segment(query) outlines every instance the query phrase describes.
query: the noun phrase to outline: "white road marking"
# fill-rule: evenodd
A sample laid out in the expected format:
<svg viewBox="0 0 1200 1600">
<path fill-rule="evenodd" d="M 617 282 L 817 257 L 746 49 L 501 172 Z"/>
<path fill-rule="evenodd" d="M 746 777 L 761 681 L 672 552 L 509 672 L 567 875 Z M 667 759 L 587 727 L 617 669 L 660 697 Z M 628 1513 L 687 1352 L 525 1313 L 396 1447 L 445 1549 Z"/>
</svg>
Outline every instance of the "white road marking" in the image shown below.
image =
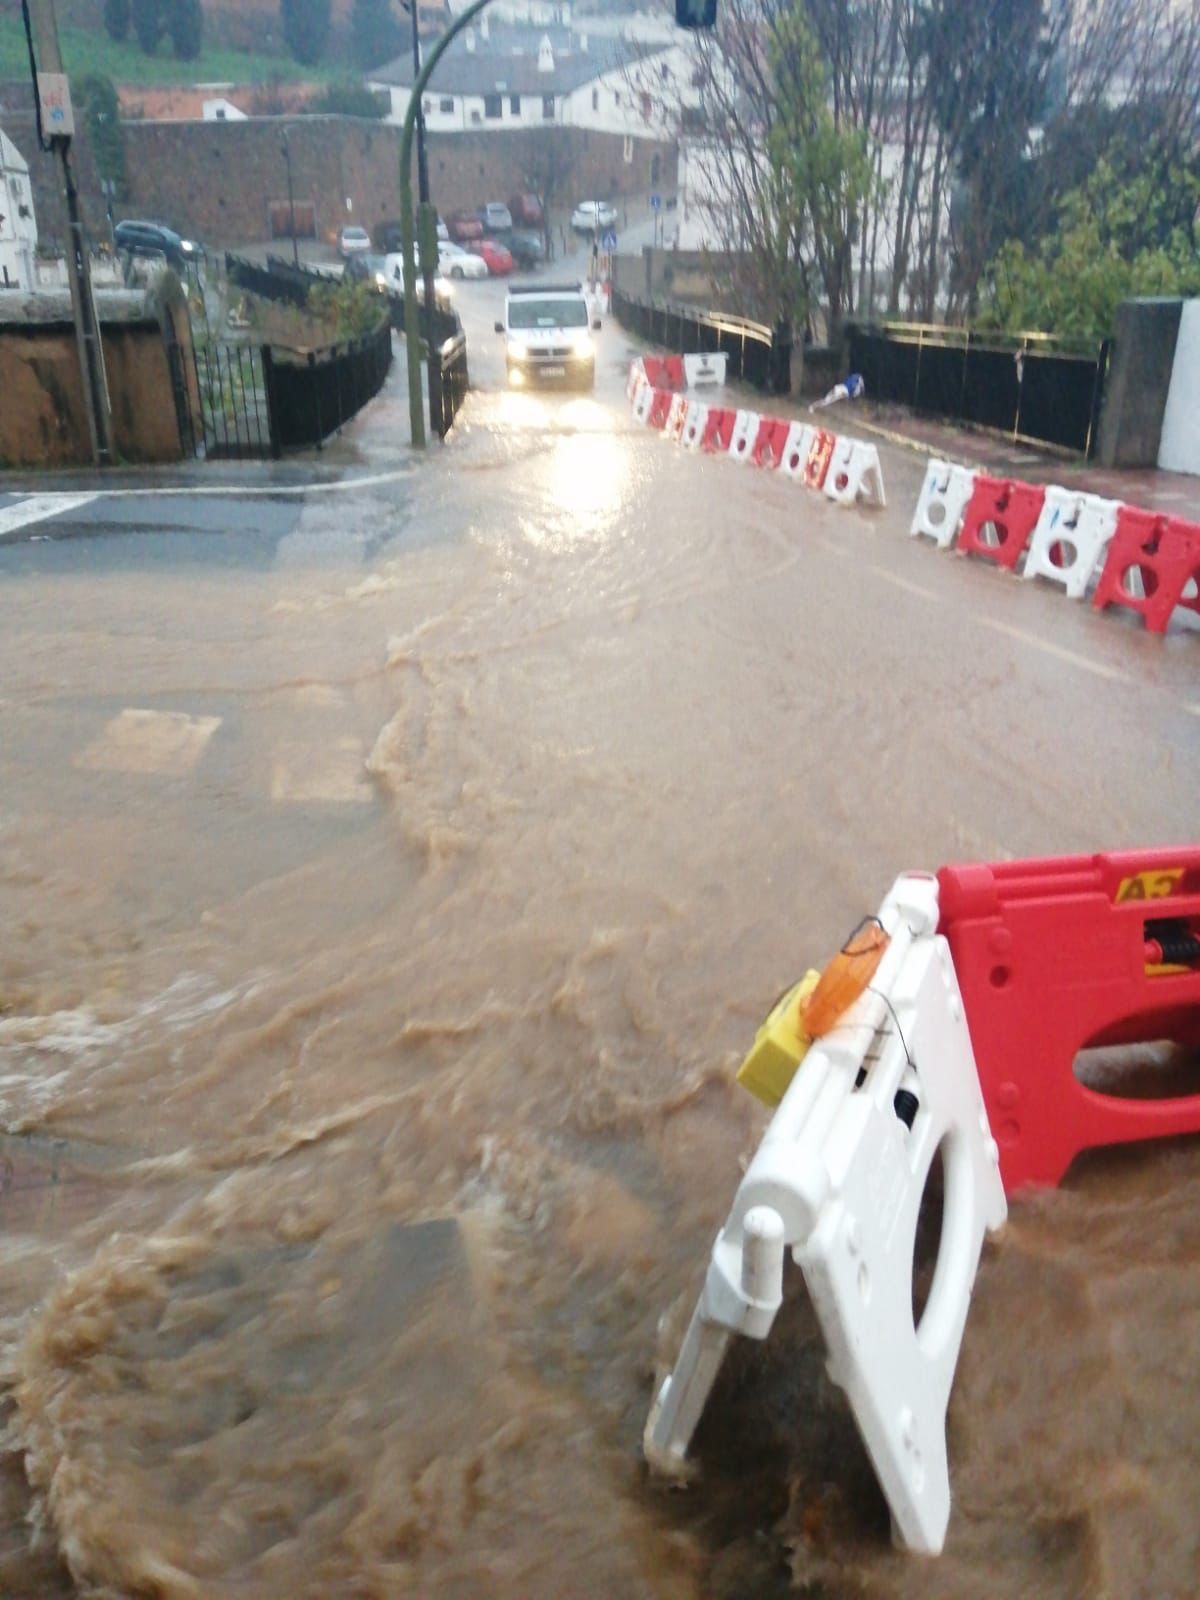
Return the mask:
<svg viewBox="0 0 1200 1600">
<path fill-rule="evenodd" d="M 86 495 L 57 497 L 61 499 L 96 500 L 185 497 L 200 499 L 217 497 L 258 498 L 300 497 L 321 493 L 345 493 L 402 481 L 411 476 L 413 469 L 406 467 L 385 472 L 360 476 L 326 483 L 317 482 L 283 485 L 205 485 L 199 481 L 183 486 L 108 488 L 93 491 Z"/>
<path fill-rule="evenodd" d="M 181 777 L 193 771 L 212 736 L 221 723 L 221 718 L 127 708 L 109 723 L 102 732 L 76 759 L 76 766 L 89 770 L 112 771 L 136 774 Z"/>
<path fill-rule="evenodd" d="M 867 568 L 885 581 L 934 603 L 940 603 L 941 597 L 936 593 L 877 564 L 867 563 Z"/>
<path fill-rule="evenodd" d="M 1130 674 L 1120 669 L 1107 666 L 1032 633 L 987 616 L 977 614 L 975 619 L 979 624 L 1104 679 L 1119 682 L 1130 682 Z"/>
<path fill-rule="evenodd" d="M 0 508 L 0 537 L 29 525 L 58 516 L 87 504 L 98 497 L 94 492 L 80 493 L 54 493 L 29 495 L 13 504 Z"/>
</svg>

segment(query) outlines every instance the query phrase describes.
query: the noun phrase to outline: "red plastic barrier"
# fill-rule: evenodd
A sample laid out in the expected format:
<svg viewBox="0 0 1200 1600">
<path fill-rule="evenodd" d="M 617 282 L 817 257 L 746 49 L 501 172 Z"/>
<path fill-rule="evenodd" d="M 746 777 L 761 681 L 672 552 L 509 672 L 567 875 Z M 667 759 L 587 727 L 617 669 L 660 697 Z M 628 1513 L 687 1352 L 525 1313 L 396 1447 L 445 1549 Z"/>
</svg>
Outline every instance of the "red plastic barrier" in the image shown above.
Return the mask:
<svg viewBox="0 0 1200 1600">
<path fill-rule="evenodd" d="M 683 390 L 686 386 L 686 381 L 683 357 L 679 355 L 670 355 L 664 361 L 665 383 L 674 390 Z"/>
<path fill-rule="evenodd" d="M 769 469 L 777 468 L 780 463 L 790 430 L 790 423 L 786 420 L 763 418 L 760 423 L 755 443 L 752 450 L 752 459 L 755 465 Z"/>
<path fill-rule="evenodd" d="M 1096 610 L 1113 604 L 1130 608 L 1142 616 L 1149 631 L 1164 632 L 1177 605 L 1200 612 L 1200 525 L 1129 506 L 1122 506 L 1093 600 Z M 1140 570 L 1143 595 L 1134 594 L 1124 580 L 1133 568 Z M 1197 596 L 1183 596 L 1189 580 L 1197 586 Z"/>
<path fill-rule="evenodd" d="M 804 471 L 804 482 L 808 488 L 819 489 L 823 488 L 828 469 L 836 444 L 836 434 L 818 429 L 811 443 Z"/>
<path fill-rule="evenodd" d="M 1006 1190 L 1058 1183 L 1076 1154 L 1092 1147 L 1200 1131 L 1200 1094 L 1154 1099 L 1121 1098 L 1084 1085 L 1075 1076 L 1076 1055 L 1084 1049 L 1168 1040 L 1200 1046 L 1200 846 L 944 868 L 938 874 L 942 931 L 952 952 Z"/>
<path fill-rule="evenodd" d="M 665 366 L 665 358 L 652 355 L 645 355 L 642 359 L 646 377 L 653 388 L 666 387 Z"/>
<path fill-rule="evenodd" d="M 670 409 L 673 395 L 671 390 L 663 388 L 656 388 L 652 405 L 647 420 L 647 426 L 660 429 L 664 428 Z"/>
<path fill-rule="evenodd" d="M 737 414 L 735 410 L 714 407 L 710 409 L 701 441 L 701 451 L 727 453 L 730 447 Z"/>
<path fill-rule="evenodd" d="M 965 509 L 956 547 L 958 551 L 975 554 L 1010 570 L 1015 569 L 1040 516 L 1045 494 L 1044 487 L 976 474 L 971 497 Z M 994 545 L 981 542 L 982 528 L 988 524 L 994 527 L 998 543 Z"/>
<path fill-rule="evenodd" d="M 688 408 L 688 401 L 683 393 L 676 393 L 673 397 L 672 403 L 667 419 L 665 431 L 670 438 L 676 441 L 681 439 L 687 416 Z"/>
</svg>

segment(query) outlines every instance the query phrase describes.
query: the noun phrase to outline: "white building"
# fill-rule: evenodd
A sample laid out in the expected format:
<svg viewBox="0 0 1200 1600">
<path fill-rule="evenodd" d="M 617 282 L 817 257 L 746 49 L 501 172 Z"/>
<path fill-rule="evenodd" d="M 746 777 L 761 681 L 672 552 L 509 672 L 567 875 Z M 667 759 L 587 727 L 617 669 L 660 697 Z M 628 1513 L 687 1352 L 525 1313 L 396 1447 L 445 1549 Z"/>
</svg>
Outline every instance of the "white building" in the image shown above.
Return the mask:
<svg viewBox="0 0 1200 1600">
<path fill-rule="evenodd" d="M 0 291 L 16 290 L 28 293 L 36 288 L 35 259 L 37 243 L 37 228 L 27 163 L 10 139 L 0 130 Z"/>
<path fill-rule="evenodd" d="M 433 133 L 493 131 L 561 125 L 638 138 L 670 139 L 678 126 L 680 107 L 699 106 L 699 77 L 689 42 L 635 42 L 616 36 L 594 37 L 581 27 L 504 25 L 484 15 L 478 27 L 469 28 L 451 45 L 423 99 L 426 128 Z M 390 121 L 402 121 L 408 109 L 415 72 L 408 52 L 367 75 L 367 87 L 391 96 Z M 545 5 L 544 9 L 569 13 L 569 7 Z"/>
</svg>

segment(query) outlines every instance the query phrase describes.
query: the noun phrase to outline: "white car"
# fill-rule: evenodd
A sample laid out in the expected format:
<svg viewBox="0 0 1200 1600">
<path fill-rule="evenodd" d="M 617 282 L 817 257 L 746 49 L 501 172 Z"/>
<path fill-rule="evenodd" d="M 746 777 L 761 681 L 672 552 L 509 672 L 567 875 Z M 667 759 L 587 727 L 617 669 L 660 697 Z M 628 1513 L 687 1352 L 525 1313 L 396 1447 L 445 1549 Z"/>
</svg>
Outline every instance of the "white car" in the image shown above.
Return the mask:
<svg viewBox="0 0 1200 1600">
<path fill-rule="evenodd" d="M 443 242 L 439 245 L 438 268 L 439 275 L 452 279 L 485 279 L 490 275 L 487 264 L 482 257 L 474 254 L 451 242 Z"/>
<path fill-rule="evenodd" d="M 383 266 L 376 276 L 376 286 L 394 294 L 404 295 L 403 255 L 399 252 L 390 252 L 383 259 Z M 440 268 L 434 280 L 435 299 L 440 303 L 450 302 L 452 295 L 451 285 L 441 273 Z M 417 297 L 423 299 L 424 283 L 421 267 L 418 260 Z"/>
<path fill-rule="evenodd" d="M 600 318 L 593 318 L 581 283 L 563 283 L 511 288 L 506 299 L 504 320 L 495 324 L 496 332 L 503 335 L 509 384 L 520 387 L 536 382 L 556 380 L 591 390 L 594 386 L 596 350 L 591 334 L 601 328 Z"/>
<path fill-rule="evenodd" d="M 370 252 L 372 248 L 370 237 L 366 230 L 359 226 L 347 225 L 340 229 L 337 238 L 338 253 L 345 259 L 355 254 L 365 254 Z"/>
<path fill-rule="evenodd" d="M 599 232 L 616 226 L 619 214 L 609 202 L 589 201 L 578 204 L 572 214 L 571 225 L 573 231 L 588 233 Z"/>
</svg>

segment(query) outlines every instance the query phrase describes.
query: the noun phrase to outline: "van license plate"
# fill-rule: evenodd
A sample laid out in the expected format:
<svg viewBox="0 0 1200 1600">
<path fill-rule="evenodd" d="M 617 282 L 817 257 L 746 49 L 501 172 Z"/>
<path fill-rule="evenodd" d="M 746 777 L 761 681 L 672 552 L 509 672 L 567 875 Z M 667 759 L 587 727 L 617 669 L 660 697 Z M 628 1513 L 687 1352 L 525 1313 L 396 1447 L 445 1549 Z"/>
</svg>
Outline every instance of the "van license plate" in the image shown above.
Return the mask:
<svg viewBox="0 0 1200 1600">
<path fill-rule="evenodd" d="M 564 377 L 566 370 L 564 366 L 558 365 L 548 365 L 541 368 L 543 375 L 547 377 Z"/>
</svg>

